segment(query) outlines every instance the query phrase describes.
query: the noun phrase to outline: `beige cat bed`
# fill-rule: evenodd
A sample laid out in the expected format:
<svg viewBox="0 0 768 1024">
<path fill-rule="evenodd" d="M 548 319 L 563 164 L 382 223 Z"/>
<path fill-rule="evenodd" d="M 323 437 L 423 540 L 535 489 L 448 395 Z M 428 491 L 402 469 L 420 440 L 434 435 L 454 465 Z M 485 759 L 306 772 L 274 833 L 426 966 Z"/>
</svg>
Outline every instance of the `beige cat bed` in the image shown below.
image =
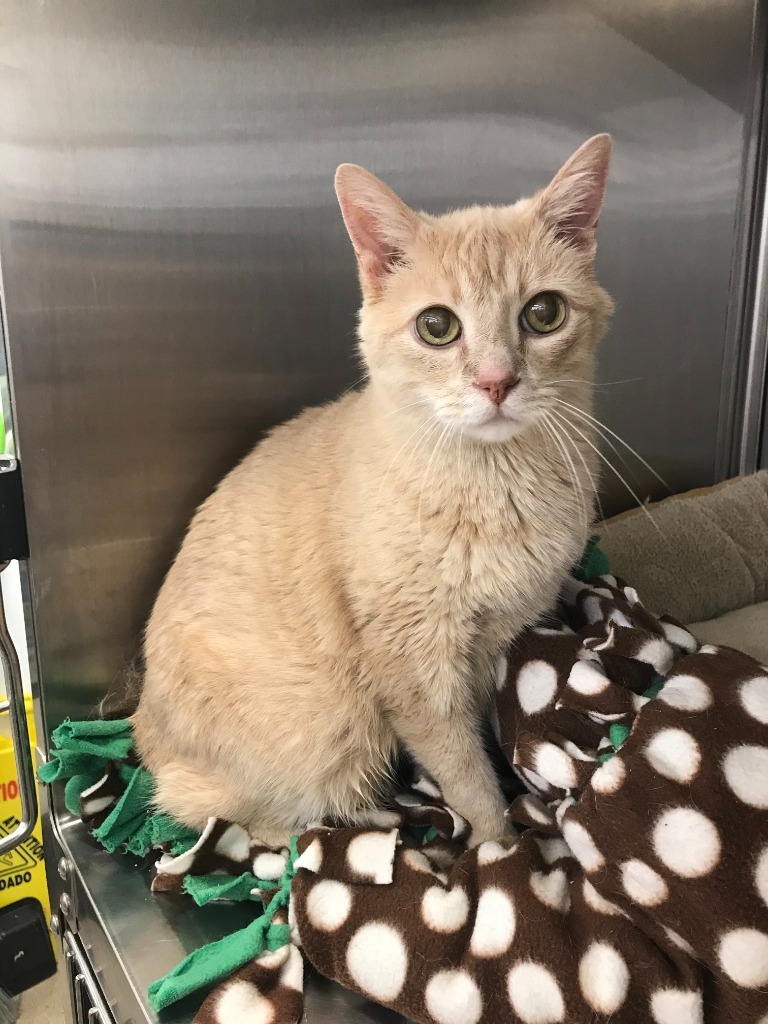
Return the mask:
<svg viewBox="0 0 768 1024">
<path fill-rule="evenodd" d="M 600 524 L 601 546 L 609 558 L 612 571 L 632 582 L 649 608 L 669 614 L 687 624 L 699 641 L 733 647 L 746 652 L 763 663 L 768 663 L 768 470 L 751 476 L 734 479 L 711 488 L 678 495 L 647 507 L 648 514 L 639 508 Z"/>
</svg>

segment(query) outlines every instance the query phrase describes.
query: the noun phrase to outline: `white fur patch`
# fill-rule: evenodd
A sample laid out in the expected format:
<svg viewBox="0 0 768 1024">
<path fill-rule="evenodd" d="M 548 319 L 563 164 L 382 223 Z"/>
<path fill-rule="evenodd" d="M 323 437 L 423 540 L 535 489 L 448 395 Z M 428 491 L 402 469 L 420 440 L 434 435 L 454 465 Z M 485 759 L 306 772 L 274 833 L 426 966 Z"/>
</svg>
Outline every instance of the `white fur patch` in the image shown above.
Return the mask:
<svg viewBox="0 0 768 1024">
<path fill-rule="evenodd" d="M 602 868 L 605 862 L 604 857 L 597 848 L 592 838 L 585 828 L 577 821 L 567 821 L 563 826 L 563 834 L 568 846 L 585 871 L 592 873 Z"/>
<path fill-rule="evenodd" d="M 489 840 L 484 842 L 477 847 L 477 861 L 479 866 L 485 866 L 497 862 L 511 855 L 512 850 L 504 847 L 495 840 Z"/>
<path fill-rule="evenodd" d="M 758 857 L 755 872 L 755 882 L 757 890 L 764 903 L 768 906 L 768 845 Z"/>
<path fill-rule="evenodd" d="M 654 769 L 665 778 L 684 784 L 690 783 L 698 772 L 701 762 L 701 753 L 697 740 L 683 729 L 670 728 L 660 730 L 648 743 L 644 751 L 645 756 Z"/>
<path fill-rule="evenodd" d="M 316 883 L 307 896 L 306 905 L 307 915 L 311 924 L 317 929 L 324 932 L 334 932 L 343 925 L 348 918 L 352 907 L 352 894 L 348 886 L 338 881 L 330 879 L 323 879 Z"/>
<path fill-rule="evenodd" d="M 741 688 L 741 703 L 749 715 L 762 724 L 768 724 L 768 676 L 759 676 L 744 683 Z"/>
<path fill-rule="evenodd" d="M 347 969 L 355 982 L 369 997 L 384 1002 L 389 1002 L 397 998 L 403 988 L 408 968 L 408 953 L 402 937 L 395 928 L 381 922 L 372 922 L 362 926 L 355 934 L 349 944 L 346 955 Z"/>
<path fill-rule="evenodd" d="M 605 899 L 594 887 L 589 881 L 585 879 L 582 884 L 582 890 L 585 901 L 590 908 L 600 913 L 610 916 L 616 916 L 623 915 L 623 911 L 613 903 Z"/>
<path fill-rule="evenodd" d="M 674 653 L 669 642 L 665 639 L 660 637 L 654 637 L 643 644 L 635 655 L 635 659 L 649 664 L 659 673 L 663 675 L 669 671 L 674 659 Z"/>
<path fill-rule="evenodd" d="M 727 783 L 732 791 L 743 803 L 761 810 L 768 809 L 768 747 L 753 745 L 742 745 L 729 751 L 724 760 L 723 769 Z"/>
<path fill-rule="evenodd" d="M 437 886 L 433 886 L 426 890 L 422 898 L 421 915 L 426 925 L 434 931 L 442 933 L 451 933 L 459 930 L 467 921 L 469 913 L 469 901 L 465 892 L 460 886 L 447 890 Z"/>
<path fill-rule="evenodd" d="M 593 774 L 591 780 L 592 789 L 601 794 L 609 795 L 618 791 L 624 783 L 626 776 L 626 767 L 621 757 L 616 755 L 600 765 Z"/>
<path fill-rule="evenodd" d="M 250 851 L 251 839 L 246 830 L 235 824 L 229 826 L 216 843 L 215 852 L 220 855 L 236 861 L 243 861 L 248 859 Z"/>
<path fill-rule="evenodd" d="M 673 808 L 662 814 L 653 829 L 652 839 L 655 852 L 664 865 L 676 874 L 686 878 L 702 877 L 710 873 L 719 862 L 721 851 L 721 843 L 718 830 L 711 820 L 694 808 Z"/>
<path fill-rule="evenodd" d="M 570 847 L 560 838 L 551 838 L 543 839 L 536 836 L 535 841 L 546 864 L 550 865 L 558 860 L 565 858 L 569 858 L 573 856 Z"/>
<path fill-rule="evenodd" d="M 322 864 L 323 855 L 322 846 L 319 839 L 315 838 L 301 855 L 296 860 L 294 865 L 296 870 L 304 868 L 314 873 L 318 873 Z"/>
<path fill-rule="evenodd" d="M 539 713 L 551 703 L 555 696 L 557 690 L 558 676 L 556 669 L 547 662 L 538 659 L 526 663 L 519 671 L 516 682 L 518 700 L 524 713 L 528 715 L 533 715 Z"/>
<path fill-rule="evenodd" d="M 516 927 L 516 917 L 514 907 L 509 896 L 499 888 L 494 887 L 483 890 L 479 898 L 470 945 L 471 952 L 476 956 L 485 958 L 498 956 L 508 951 L 514 938 Z"/>
<path fill-rule="evenodd" d="M 638 859 L 633 859 L 622 864 L 621 869 L 622 882 L 625 890 L 631 899 L 642 906 L 653 907 L 658 905 L 667 899 L 669 891 L 664 879 L 648 865 Z"/>
<path fill-rule="evenodd" d="M 480 992 L 477 985 L 465 970 L 445 970 L 433 975 L 425 988 L 425 1003 L 428 1011 L 437 1024 L 476 1024 L 481 1019 L 483 1006 Z"/>
<path fill-rule="evenodd" d="M 253 865 L 253 872 L 257 878 L 267 881 L 274 881 L 280 879 L 286 868 L 286 858 L 278 853 L 270 852 L 264 852 L 259 854 L 254 858 Z"/>
<path fill-rule="evenodd" d="M 624 959 L 614 947 L 604 942 L 593 942 L 580 961 L 579 970 L 579 984 L 586 1003 L 598 1013 L 607 1015 L 615 1013 L 625 1002 L 630 980 L 629 970 Z"/>
<path fill-rule="evenodd" d="M 216 1004 L 216 1016 L 229 1024 L 272 1024 L 275 1020 L 275 1010 L 273 1004 L 258 992 L 255 986 L 244 980 L 238 980 L 225 986 Z"/>
<path fill-rule="evenodd" d="M 721 938 L 718 947 L 718 958 L 724 972 L 739 986 L 750 989 L 760 989 L 768 984 L 768 934 L 752 928 L 740 928 L 729 932 Z"/>
<path fill-rule="evenodd" d="M 532 890 L 541 903 L 550 908 L 563 914 L 567 913 L 570 907 L 570 898 L 568 878 L 562 869 L 555 869 L 547 873 L 532 872 L 530 876 L 530 885 Z"/>
<path fill-rule="evenodd" d="M 659 623 L 666 639 L 672 644 L 680 649 L 690 653 L 696 652 L 697 647 L 697 642 L 693 636 L 685 629 L 674 624 L 661 621 Z"/>
<path fill-rule="evenodd" d="M 702 997 L 700 992 L 672 989 L 666 989 L 653 993 L 651 1000 L 651 1011 L 655 1024 L 704 1024 Z"/>
<path fill-rule="evenodd" d="M 352 871 L 360 877 L 378 884 L 391 884 L 395 851 L 399 836 L 398 830 L 394 829 L 388 832 L 369 832 L 356 836 L 349 844 L 346 855 L 347 864 Z"/>
<path fill-rule="evenodd" d="M 542 965 L 531 962 L 522 962 L 512 968 L 507 977 L 507 985 L 509 997 L 515 1012 L 524 1024 L 560 1024 L 565 1018 L 565 1005 L 559 985 L 553 973 Z"/>
<path fill-rule="evenodd" d="M 158 866 L 158 870 L 168 873 L 178 875 L 187 874 L 197 854 L 208 839 L 216 823 L 217 818 L 209 818 L 204 829 L 195 845 L 189 850 L 181 855 L 167 859 L 163 858 Z"/>
<path fill-rule="evenodd" d="M 542 742 L 537 748 L 534 755 L 535 772 L 552 785 L 561 789 L 570 789 L 576 787 L 577 779 L 572 760 L 562 749 L 550 742 Z"/>
<path fill-rule="evenodd" d="M 662 688 L 656 699 L 678 710 L 696 712 L 706 710 L 712 703 L 712 696 L 710 690 L 702 680 L 697 677 L 689 675 L 678 675 L 669 680 Z"/>
</svg>

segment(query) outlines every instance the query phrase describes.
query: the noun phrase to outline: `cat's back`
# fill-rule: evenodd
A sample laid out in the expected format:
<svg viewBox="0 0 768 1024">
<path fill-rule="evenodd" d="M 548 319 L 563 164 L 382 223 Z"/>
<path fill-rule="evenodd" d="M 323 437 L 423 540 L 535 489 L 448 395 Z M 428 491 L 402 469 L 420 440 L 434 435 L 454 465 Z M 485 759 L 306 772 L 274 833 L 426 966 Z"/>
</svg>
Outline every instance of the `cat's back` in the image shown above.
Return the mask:
<svg viewBox="0 0 768 1024">
<path fill-rule="evenodd" d="M 227 475 L 194 515 L 180 550 L 161 588 L 148 627 L 148 640 L 155 629 L 171 620 L 185 622 L 203 615 L 242 626 L 242 617 L 264 618 L 266 606 L 283 603 L 299 581 L 309 576 L 320 560 L 332 559 L 327 524 L 332 514 L 333 497 L 345 459 L 345 448 L 360 395 L 352 392 L 334 403 L 309 409 L 272 431 Z"/>
</svg>

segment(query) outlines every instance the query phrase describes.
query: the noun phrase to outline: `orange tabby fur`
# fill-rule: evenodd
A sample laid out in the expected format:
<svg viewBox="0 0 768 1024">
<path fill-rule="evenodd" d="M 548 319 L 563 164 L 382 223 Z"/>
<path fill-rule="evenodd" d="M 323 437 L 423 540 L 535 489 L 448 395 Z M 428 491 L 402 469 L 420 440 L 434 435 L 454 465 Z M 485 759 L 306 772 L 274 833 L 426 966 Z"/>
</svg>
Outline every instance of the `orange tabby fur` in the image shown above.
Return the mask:
<svg viewBox="0 0 768 1024">
<path fill-rule="evenodd" d="M 439 782 L 449 803 L 470 820 L 475 843 L 504 832 L 504 804 L 477 729 L 492 692 L 494 665 L 502 646 L 549 607 L 587 540 L 590 523 L 595 434 L 578 418 L 564 448 L 556 398 L 589 412 L 594 353 L 612 306 L 593 276 L 595 232 L 611 150 L 608 136 L 597 136 L 582 147 L 543 192 L 509 207 L 464 209 L 438 218 L 415 213 L 363 168 L 341 166 L 336 189 L 359 263 L 364 299 L 360 317 L 361 352 L 371 378 L 366 387 L 279 427 L 230 473 L 198 511 L 158 597 L 146 631 L 146 678 L 134 724 L 140 755 L 157 780 L 157 803 L 163 810 L 199 829 L 210 815 L 241 823 L 267 844 L 282 844 L 301 825 L 330 813 L 353 819 L 377 801 L 398 742 L 404 743 Z M 543 338 L 522 333 L 519 310 L 531 296 L 547 289 L 562 294 L 569 314 L 562 329 Z M 424 307 L 449 306 L 463 323 L 462 339 L 446 349 L 429 348 L 415 340 L 411 323 Z M 520 378 L 499 410 L 474 382 L 487 372 Z"/>
</svg>

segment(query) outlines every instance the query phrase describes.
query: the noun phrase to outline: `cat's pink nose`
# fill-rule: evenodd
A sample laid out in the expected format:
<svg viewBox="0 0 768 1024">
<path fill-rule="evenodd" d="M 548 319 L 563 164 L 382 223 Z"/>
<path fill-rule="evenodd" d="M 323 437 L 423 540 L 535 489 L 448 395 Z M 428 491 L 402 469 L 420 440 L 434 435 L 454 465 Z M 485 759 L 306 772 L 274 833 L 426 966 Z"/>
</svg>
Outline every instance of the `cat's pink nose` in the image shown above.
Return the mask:
<svg viewBox="0 0 768 1024">
<path fill-rule="evenodd" d="M 500 406 L 508 395 L 519 383 L 520 377 L 510 373 L 490 373 L 479 375 L 474 383 L 477 388 L 485 392 L 493 403 Z"/>
</svg>

